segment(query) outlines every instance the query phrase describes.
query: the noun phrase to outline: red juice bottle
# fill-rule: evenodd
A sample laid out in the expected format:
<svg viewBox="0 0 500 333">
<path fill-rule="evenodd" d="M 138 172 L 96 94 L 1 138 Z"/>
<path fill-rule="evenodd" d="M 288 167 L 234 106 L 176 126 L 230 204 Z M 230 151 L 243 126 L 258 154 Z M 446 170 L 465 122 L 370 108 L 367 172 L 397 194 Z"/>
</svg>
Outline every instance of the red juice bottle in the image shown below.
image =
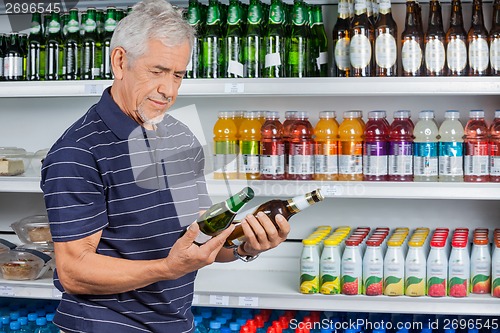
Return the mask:
<svg viewBox="0 0 500 333">
<path fill-rule="evenodd" d="M 394 113 L 394 119 L 390 126 L 389 133 L 389 148 L 388 167 L 389 181 L 413 181 L 413 143 L 414 139 L 413 134 L 414 125 L 410 118 L 410 111 L 406 110 L 399 110 Z"/>
<path fill-rule="evenodd" d="M 363 181 L 388 181 L 388 149 L 389 125 L 386 119 L 386 111 L 370 111 L 368 115 L 368 120 L 366 124 L 364 136 L 363 177 Z"/>
<path fill-rule="evenodd" d="M 288 178 L 288 163 L 289 159 L 288 154 L 289 150 L 290 132 L 291 125 L 293 124 L 295 117 L 298 112 L 299 111 L 286 111 L 285 114 L 285 120 L 283 123 L 283 137 L 285 156 L 285 178 Z"/>
<path fill-rule="evenodd" d="M 290 128 L 290 132 L 288 156 L 288 170 L 287 179 L 294 180 L 312 180 L 314 176 L 314 154 L 313 127 L 309 121 L 308 112 L 297 112 L 294 120 Z"/>
<path fill-rule="evenodd" d="M 265 180 L 280 180 L 285 179 L 284 168 L 285 158 L 283 136 L 283 126 L 279 120 L 279 113 L 274 111 L 268 111 L 266 114 L 266 120 L 261 128 L 261 142 L 260 140 L 261 147 L 260 166 L 261 168 L 260 179 Z"/>
<path fill-rule="evenodd" d="M 488 134 L 489 130 L 484 118 L 484 111 L 480 110 L 471 110 L 469 114 L 469 119 L 465 127 L 465 136 L 464 145 L 465 149 L 464 160 L 464 182 L 489 182 L 489 149 Z"/>
<path fill-rule="evenodd" d="M 495 110 L 495 117 L 493 122 L 490 127 L 489 156 L 490 154 L 490 182 L 500 182 L 500 110 Z"/>
</svg>

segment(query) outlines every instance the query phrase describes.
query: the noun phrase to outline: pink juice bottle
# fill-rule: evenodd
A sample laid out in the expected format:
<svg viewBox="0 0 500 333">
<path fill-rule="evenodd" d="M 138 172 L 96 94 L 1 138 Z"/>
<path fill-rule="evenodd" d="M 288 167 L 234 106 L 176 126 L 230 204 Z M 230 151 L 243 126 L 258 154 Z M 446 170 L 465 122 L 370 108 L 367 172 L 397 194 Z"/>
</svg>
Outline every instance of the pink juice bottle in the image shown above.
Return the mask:
<svg viewBox="0 0 500 333">
<path fill-rule="evenodd" d="M 386 111 L 370 111 L 368 115 L 368 121 L 366 124 L 364 136 L 363 177 L 363 181 L 384 181 L 388 180 L 388 147 L 389 125 L 386 119 Z"/>
<path fill-rule="evenodd" d="M 495 110 L 495 117 L 493 122 L 490 127 L 489 153 L 490 157 L 490 182 L 500 182 L 500 110 Z"/>
<path fill-rule="evenodd" d="M 298 112 L 295 117 L 294 121 L 290 127 L 288 154 L 288 168 L 287 179 L 294 180 L 312 180 L 314 176 L 314 151 L 313 128 L 309 120 L 308 112 Z"/>
<path fill-rule="evenodd" d="M 487 182 L 490 180 L 489 171 L 489 140 L 488 138 L 489 130 L 484 118 L 484 111 L 480 110 L 471 110 L 469 114 L 469 119 L 465 127 L 465 137 L 464 144 L 465 148 L 464 161 L 464 182 Z"/>
<path fill-rule="evenodd" d="M 406 110 L 399 110 L 394 113 L 394 119 L 390 126 L 389 136 L 388 177 L 389 181 L 413 181 L 413 144 L 414 138 L 413 133 L 414 125 L 410 118 L 410 111 Z"/>
<path fill-rule="evenodd" d="M 261 147 L 260 166 L 261 168 L 260 179 L 265 180 L 280 180 L 285 179 L 284 168 L 285 155 L 284 153 L 283 130 L 283 126 L 279 120 L 279 113 L 275 111 L 268 111 L 266 114 L 266 120 L 261 128 L 261 139 L 260 143 Z"/>
</svg>

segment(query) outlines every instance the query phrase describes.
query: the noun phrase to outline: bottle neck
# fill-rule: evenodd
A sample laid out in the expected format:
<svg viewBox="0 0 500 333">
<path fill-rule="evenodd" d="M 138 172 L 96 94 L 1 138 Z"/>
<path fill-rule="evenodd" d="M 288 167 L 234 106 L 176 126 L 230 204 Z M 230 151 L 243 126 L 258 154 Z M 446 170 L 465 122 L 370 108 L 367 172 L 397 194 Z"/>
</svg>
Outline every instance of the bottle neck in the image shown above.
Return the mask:
<svg viewBox="0 0 500 333">
<path fill-rule="evenodd" d="M 234 213 L 238 211 L 243 207 L 245 203 L 249 201 L 253 198 L 254 192 L 250 188 L 246 188 L 241 191 L 227 199 L 226 201 L 226 205 L 228 209 Z"/>
<path fill-rule="evenodd" d="M 438 28 L 442 30 L 443 29 L 442 14 L 441 7 L 438 1 L 431 1 L 430 8 L 429 23 L 429 27 L 434 27 Z"/>
<path fill-rule="evenodd" d="M 450 25 L 455 26 L 463 26 L 463 21 L 462 10 L 460 1 L 454 1 L 452 4 L 452 11 L 450 19 Z"/>
<path fill-rule="evenodd" d="M 323 198 L 319 192 L 314 191 L 307 193 L 304 195 L 297 196 L 287 200 L 287 204 L 286 204 L 288 209 L 293 215 L 309 207 L 319 201 L 323 200 Z"/>
<path fill-rule="evenodd" d="M 408 1 L 406 5 L 406 16 L 405 25 L 409 27 L 413 27 L 417 26 L 417 19 L 416 10 L 416 6 L 414 1 Z"/>
<path fill-rule="evenodd" d="M 482 7 L 482 1 L 480 0 L 474 0 L 473 6 L 472 19 L 472 25 L 475 26 L 483 26 L 484 24 L 483 14 Z"/>
</svg>

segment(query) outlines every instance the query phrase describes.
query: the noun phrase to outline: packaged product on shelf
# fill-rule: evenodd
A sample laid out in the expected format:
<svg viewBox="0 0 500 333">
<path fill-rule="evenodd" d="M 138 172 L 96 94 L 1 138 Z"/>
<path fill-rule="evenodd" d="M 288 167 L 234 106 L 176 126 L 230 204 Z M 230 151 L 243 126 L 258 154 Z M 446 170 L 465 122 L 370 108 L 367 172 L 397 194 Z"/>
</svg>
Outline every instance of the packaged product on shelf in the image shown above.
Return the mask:
<svg viewBox="0 0 500 333">
<path fill-rule="evenodd" d="M 388 178 L 388 146 L 389 124 L 386 119 L 386 112 L 381 110 L 370 111 L 368 115 L 368 121 L 365 128 L 364 134 L 363 157 L 363 181 L 386 181 Z"/>
<path fill-rule="evenodd" d="M 415 124 L 414 133 L 414 181 L 430 182 L 434 182 L 438 181 L 438 127 L 434 119 L 434 111 L 430 110 L 424 110 L 419 113 L 419 121 Z"/>
<path fill-rule="evenodd" d="M 405 256 L 404 243 L 408 233 L 408 229 L 396 229 L 391 236 L 387 243 L 387 250 L 384 259 L 384 295 L 391 296 L 399 296 L 404 295 L 405 263 Z"/>
<path fill-rule="evenodd" d="M 473 243 L 470 262 L 471 293 L 478 294 L 486 294 L 490 292 L 491 286 L 491 265 L 492 263 L 488 233 L 488 229 L 482 232 L 477 229 L 474 232 Z"/>
<path fill-rule="evenodd" d="M 452 240 L 452 247 L 449 259 L 448 284 L 448 295 L 454 297 L 465 297 L 469 295 L 470 285 L 470 257 L 468 249 L 468 234 L 455 231 Z"/>
<path fill-rule="evenodd" d="M 6 253 L 0 254 L 0 270 L 4 279 L 11 280 L 34 280 L 40 278 L 49 268 L 48 262 L 53 258 L 41 252 L 35 250 L 21 249 L 14 249 Z"/>
<path fill-rule="evenodd" d="M 500 228 L 495 230 L 493 246 L 492 266 L 491 274 L 492 272 L 491 282 L 492 280 L 491 287 L 492 285 L 491 292 L 491 296 L 500 298 Z"/>
<path fill-rule="evenodd" d="M 360 244 L 363 240 L 358 237 L 349 236 L 349 239 L 345 240 L 345 247 L 341 260 L 341 282 L 342 294 L 347 295 L 359 295 L 362 291 L 362 264 L 362 256 Z"/>
<path fill-rule="evenodd" d="M 389 138 L 389 154 L 388 163 L 389 181 L 413 181 L 413 133 L 414 125 L 410 118 L 411 113 L 407 110 L 399 110 L 394 113 L 394 119 L 390 125 Z"/>
<path fill-rule="evenodd" d="M 238 130 L 232 118 L 232 112 L 228 111 L 220 111 L 218 114 L 218 119 L 215 124 L 213 130 L 214 138 L 214 179 L 238 179 L 238 162 L 237 158 L 238 154 L 238 144 L 237 140 Z"/>
<path fill-rule="evenodd" d="M 28 155 L 25 149 L 14 147 L 0 147 L 0 176 L 14 176 L 19 175 L 24 173 L 28 165 Z"/>
<path fill-rule="evenodd" d="M 41 243 L 45 244 L 53 242 L 50 231 L 49 223 L 47 215 L 34 215 L 22 219 L 11 224 L 11 228 L 14 230 L 16 234 L 23 243 Z"/>
<path fill-rule="evenodd" d="M 338 134 L 338 124 L 335 118 L 336 114 L 335 111 L 321 111 L 319 115 L 319 120 L 314 129 L 314 160 L 314 180 L 338 180 L 338 142 L 337 138 Z"/>
<path fill-rule="evenodd" d="M 443 76 L 447 75 L 445 43 L 445 34 L 443 26 L 442 13 L 441 6 L 439 0 L 431 0 L 429 3 L 429 14 L 428 27 L 424 37 L 425 49 L 424 53 L 426 76 Z"/>
<path fill-rule="evenodd" d="M 495 117 L 489 129 L 490 140 L 489 144 L 490 166 L 490 182 L 500 182 L 500 110 L 495 110 Z"/>
<path fill-rule="evenodd" d="M 261 123 L 258 119 L 258 115 L 256 112 L 249 111 L 245 112 L 244 120 L 239 128 L 239 158 L 238 162 L 239 170 L 239 179 L 248 179 L 255 180 L 260 178 L 260 151 L 261 129 Z"/>
<path fill-rule="evenodd" d="M 260 179 L 267 180 L 280 180 L 285 179 L 285 156 L 283 136 L 283 126 L 279 120 L 279 112 L 269 111 L 266 114 L 266 120 L 261 128 L 261 143 L 260 141 L 261 149 L 260 164 L 261 170 Z"/>
<path fill-rule="evenodd" d="M 469 47 L 469 61 L 468 76 L 484 76 L 489 75 L 489 62 L 490 54 L 488 36 L 488 31 L 485 26 L 484 22 L 483 7 L 482 0 L 473 0 L 472 9 L 472 20 L 470 28 L 467 35 L 467 39 L 469 42 L 468 49 Z"/>
<path fill-rule="evenodd" d="M 488 133 L 488 127 L 484 118 L 484 110 L 471 110 L 469 114 L 469 119 L 465 127 L 465 140 L 464 144 L 465 148 L 464 163 L 464 182 L 489 182 L 489 168 Z"/>
<path fill-rule="evenodd" d="M 313 294 L 319 292 L 320 257 L 319 256 L 317 247 L 318 245 L 317 241 L 313 239 L 305 239 L 302 241 L 303 247 L 300 263 L 300 292 L 304 294 Z"/>
<path fill-rule="evenodd" d="M 409 248 L 405 260 L 405 296 L 424 296 L 426 293 L 426 268 L 427 266 L 426 257 L 424 249 L 424 239 L 419 237 L 412 237 L 408 243 Z"/>
<path fill-rule="evenodd" d="M 312 180 L 314 176 L 314 151 L 313 128 L 309 120 L 309 116 L 308 112 L 297 112 L 289 130 L 288 163 L 287 179 L 294 180 Z"/>
<path fill-rule="evenodd" d="M 463 159 L 464 149 L 463 145 L 464 129 L 462 124 L 459 119 L 460 117 L 460 112 L 456 110 L 447 110 L 445 113 L 445 119 L 439 128 L 439 182 L 463 182 Z"/>
<path fill-rule="evenodd" d="M 359 181 L 363 180 L 363 167 L 362 163 L 363 155 L 363 139 L 365 124 L 362 118 L 362 111 L 344 111 L 343 120 L 339 127 L 339 173 L 338 180 L 343 181 Z"/>
<path fill-rule="evenodd" d="M 427 296 L 440 297 L 446 296 L 448 273 L 448 254 L 446 246 L 448 235 L 448 231 L 441 231 L 436 229 L 433 234 L 430 244 L 430 251 L 427 260 L 427 268 L 426 272 L 427 284 Z"/>
<path fill-rule="evenodd" d="M 366 241 L 367 246 L 363 258 L 363 265 L 362 269 L 363 279 L 363 294 L 369 296 L 383 295 L 383 254 L 381 245 L 384 239 L 379 237 L 372 238 Z"/>
<path fill-rule="evenodd" d="M 467 33 L 464 27 L 461 0 L 452 0 L 451 7 L 452 5 L 452 11 L 450 17 L 450 22 L 449 27 L 446 33 L 447 57 L 448 75 L 453 76 L 463 76 L 467 75 Z"/>
<path fill-rule="evenodd" d="M 342 240 L 339 236 L 336 238 L 329 238 L 324 241 L 324 246 L 320 260 L 320 292 L 323 294 L 339 294 L 341 289 L 340 281 L 341 277 L 341 253 L 339 245 Z"/>
</svg>

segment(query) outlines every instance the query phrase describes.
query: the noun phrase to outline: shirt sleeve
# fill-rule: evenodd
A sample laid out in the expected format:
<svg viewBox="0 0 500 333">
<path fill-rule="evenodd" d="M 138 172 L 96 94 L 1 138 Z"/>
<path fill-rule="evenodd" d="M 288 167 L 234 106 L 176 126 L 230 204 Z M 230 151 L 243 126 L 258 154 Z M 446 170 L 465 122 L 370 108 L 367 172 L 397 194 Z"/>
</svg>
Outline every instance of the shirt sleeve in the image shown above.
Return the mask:
<svg viewBox="0 0 500 333">
<path fill-rule="evenodd" d="M 95 158 L 89 150 L 73 142 L 66 140 L 56 143 L 45 159 L 42 168 L 41 188 L 44 194 L 44 198 L 50 225 L 52 237 L 55 242 L 64 242 L 83 238 L 101 230 L 108 225 L 104 188 Z"/>
<path fill-rule="evenodd" d="M 212 204 L 212 202 L 208 193 L 204 172 L 205 168 L 205 160 L 203 148 L 197 138 L 193 134 L 192 150 L 194 153 L 194 170 L 196 179 L 196 183 L 198 191 L 198 195 L 200 208 L 202 210 L 208 209 Z"/>
</svg>

